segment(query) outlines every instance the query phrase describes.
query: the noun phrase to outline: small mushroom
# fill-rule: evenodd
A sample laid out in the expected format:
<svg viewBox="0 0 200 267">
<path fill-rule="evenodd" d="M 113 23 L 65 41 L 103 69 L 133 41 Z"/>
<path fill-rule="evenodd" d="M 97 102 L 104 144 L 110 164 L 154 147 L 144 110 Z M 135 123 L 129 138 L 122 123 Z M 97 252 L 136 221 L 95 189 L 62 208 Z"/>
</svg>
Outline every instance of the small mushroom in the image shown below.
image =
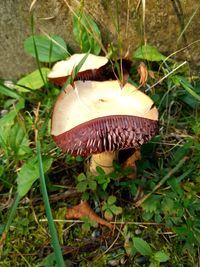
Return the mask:
<svg viewBox="0 0 200 267">
<path fill-rule="evenodd" d="M 132 63 L 129 59 L 119 59 L 115 61 L 108 60 L 108 58 L 102 56 L 98 56 L 91 54 L 89 54 L 75 78 L 74 80 L 84 80 L 99 81 L 114 80 L 121 79 L 124 84 L 127 80 Z M 55 84 L 59 86 L 63 86 L 67 79 L 72 73 L 75 67 L 76 67 L 86 54 L 82 53 L 83 54 L 75 54 L 70 57 L 66 60 L 59 61 L 53 66 L 52 70 L 48 75 L 48 79 L 52 81 Z"/>
<path fill-rule="evenodd" d="M 151 98 L 146 95 L 128 82 L 122 88 L 118 81 L 106 81 L 102 82 L 86 81 L 75 81 L 73 86 L 68 84 L 67 90 L 63 91 L 58 97 L 53 110 L 52 119 L 52 135 L 55 142 L 64 152 L 75 156 L 80 155 L 85 157 L 91 155 L 90 171 L 94 173 L 97 166 L 101 166 L 107 174 L 113 170 L 112 167 L 113 160 L 117 159 L 119 150 L 130 148 L 138 148 L 144 143 L 148 142 L 158 131 L 158 112 Z"/>
<path fill-rule="evenodd" d="M 75 54 L 70 57 L 66 60 L 63 60 L 58 62 L 53 66 L 52 70 L 48 75 L 48 79 L 55 83 L 55 84 L 59 86 L 63 86 L 68 77 L 71 75 L 74 69 L 80 62 L 86 54 L 84 53 L 80 53 L 82 54 Z M 93 55 L 94 54 L 89 54 L 78 73 L 75 79 L 76 80 L 92 80 L 96 79 L 100 80 L 101 78 L 101 72 L 100 68 L 108 63 L 108 59 L 106 57 Z"/>
</svg>

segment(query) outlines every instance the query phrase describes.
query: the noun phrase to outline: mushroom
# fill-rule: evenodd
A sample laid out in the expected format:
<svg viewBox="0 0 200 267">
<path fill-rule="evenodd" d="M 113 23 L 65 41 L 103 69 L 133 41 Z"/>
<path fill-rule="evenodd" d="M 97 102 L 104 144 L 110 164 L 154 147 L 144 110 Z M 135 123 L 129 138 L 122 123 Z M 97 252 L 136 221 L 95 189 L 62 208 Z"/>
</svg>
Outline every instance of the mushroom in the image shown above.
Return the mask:
<svg viewBox="0 0 200 267">
<path fill-rule="evenodd" d="M 124 84 L 127 81 L 129 72 L 132 64 L 131 60 L 125 59 L 119 59 L 115 61 L 109 61 L 107 57 L 92 55 L 94 54 L 89 54 L 86 59 L 74 80 L 82 80 L 101 81 L 121 79 Z M 70 57 L 66 60 L 59 61 L 53 66 L 52 70 L 48 75 L 48 79 L 54 83 L 59 86 L 63 86 L 67 79 L 72 73 L 75 67 L 76 67 L 86 54 L 82 53 L 83 54 L 75 54 Z M 124 75 L 120 75 L 121 72 Z"/>
<path fill-rule="evenodd" d="M 80 53 L 82 54 L 75 54 L 70 57 L 67 60 L 63 60 L 58 62 L 53 66 L 52 70 L 48 75 L 48 79 L 55 83 L 56 85 L 63 86 L 68 77 L 72 74 L 73 70 L 80 62 L 84 57 L 86 54 L 84 53 Z M 91 80 L 95 79 L 93 77 L 100 79 L 101 75 L 101 71 L 98 71 L 99 68 L 107 64 L 108 63 L 108 59 L 106 57 L 93 55 L 94 54 L 89 54 L 86 59 L 78 73 L 75 79 L 76 80 Z"/>
<path fill-rule="evenodd" d="M 112 161 L 117 159 L 119 150 L 131 148 L 138 148 L 144 143 L 148 142 L 158 131 L 158 112 L 151 98 L 139 90 L 131 84 L 127 83 L 122 87 L 118 81 L 106 81 L 102 82 L 86 81 L 75 81 L 73 85 L 68 85 L 66 90 L 62 92 L 58 97 L 53 110 L 52 119 L 52 129 L 51 133 L 55 142 L 64 152 L 75 156 L 80 155 L 85 157 L 90 155 L 91 157 L 89 170 L 94 174 L 97 166 L 101 166 L 107 174 L 113 170 Z"/>
</svg>

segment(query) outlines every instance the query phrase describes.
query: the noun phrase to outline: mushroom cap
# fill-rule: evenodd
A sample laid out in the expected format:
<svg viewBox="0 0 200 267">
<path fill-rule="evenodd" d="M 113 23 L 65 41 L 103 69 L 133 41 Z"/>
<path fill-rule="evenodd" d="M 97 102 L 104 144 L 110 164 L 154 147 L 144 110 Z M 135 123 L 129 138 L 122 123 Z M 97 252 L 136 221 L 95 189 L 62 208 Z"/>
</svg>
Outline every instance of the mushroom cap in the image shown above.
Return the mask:
<svg viewBox="0 0 200 267">
<path fill-rule="evenodd" d="M 53 67 L 51 71 L 48 75 L 48 79 L 53 81 L 55 84 L 59 85 L 63 85 L 69 75 L 71 75 L 74 69 L 80 62 L 86 54 L 84 53 L 80 53 L 82 54 L 75 54 L 70 57 L 66 60 L 63 60 L 56 63 Z M 105 65 L 108 63 L 108 59 L 106 57 L 93 55 L 94 54 L 89 54 L 80 69 L 78 74 L 77 75 L 77 79 L 81 79 L 81 77 L 85 80 L 92 79 L 93 81 L 92 76 L 98 76 L 98 73 L 95 74 L 94 71 Z"/>
<path fill-rule="evenodd" d="M 158 127 L 158 112 L 151 98 L 149 97 L 132 85 L 127 83 L 122 89 L 117 81 L 94 82 L 92 81 L 76 81 L 74 83 L 75 89 L 70 84 L 58 97 L 54 107 L 52 118 L 52 129 L 51 133 L 56 143 L 63 151 L 74 155 L 78 154 L 84 156 L 91 154 L 117 150 L 132 147 L 136 148 L 148 140 L 157 133 Z"/>
</svg>

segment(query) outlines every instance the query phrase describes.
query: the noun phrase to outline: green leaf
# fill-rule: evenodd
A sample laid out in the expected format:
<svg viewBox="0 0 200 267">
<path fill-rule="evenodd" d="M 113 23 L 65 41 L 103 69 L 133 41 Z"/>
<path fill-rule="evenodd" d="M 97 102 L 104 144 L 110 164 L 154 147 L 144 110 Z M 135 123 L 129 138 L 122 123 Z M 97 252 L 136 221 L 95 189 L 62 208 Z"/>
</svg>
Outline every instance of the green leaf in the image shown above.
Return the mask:
<svg viewBox="0 0 200 267">
<path fill-rule="evenodd" d="M 101 40 L 101 33 L 97 25 L 96 24 L 88 14 L 87 16 L 82 12 L 79 11 L 74 14 L 73 21 L 73 32 L 75 39 L 78 43 L 79 44 L 82 51 L 83 52 L 88 52 L 90 49 L 90 53 L 97 55 L 99 55 L 101 48 L 100 44 Z"/>
<path fill-rule="evenodd" d="M 19 99 L 21 96 L 16 92 L 12 89 L 11 89 L 8 87 L 2 84 L 0 84 L 0 94 L 3 94 L 7 96 L 12 98 Z"/>
<path fill-rule="evenodd" d="M 86 180 L 87 178 L 84 173 L 80 173 L 77 178 L 78 181 L 80 182 Z"/>
<path fill-rule="evenodd" d="M 96 170 L 100 175 L 105 175 L 105 171 L 103 170 L 104 169 L 99 166 L 98 167 L 97 165 Z"/>
<path fill-rule="evenodd" d="M 12 151 L 15 153 L 15 157 L 18 156 L 22 156 L 27 153 L 31 153 L 32 150 L 29 147 L 29 140 L 27 135 L 25 131 L 19 124 L 20 123 L 15 123 L 13 127 L 10 129 L 8 138 L 7 143 Z"/>
<path fill-rule="evenodd" d="M 154 215 L 154 213 L 150 212 L 143 212 L 142 217 L 145 221 L 149 221 L 151 218 L 152 220 L 152 218 Z"/>
<path fill-rule="evenodd" d="M 162 209 L 165 214 L 168 213 L 173 213 L 174 211 L 174 200 L 166 196 L 161 203 L 162 205 Z"/>
<path fill-rule="evenodd" d="M 96 181 L 91 180 L 90 182 L 89 180 L 89 188 L 94 191 L 96 190 L 97 185 Z"/>
<path fill-rule="evenodd" d="M 157 48 L 154 47 L 150 45 L 144 45 L 140 47 L 135 51 L 135 52 L 133 56 L 136 59 L 140 59 L 150 61 L 162 61 L 166 59 L 166 57 L 160 53 L 157 49 Z"/>
<path fill-rule="evenodd" d="M 179 84 L 192 96 L 198 101 L 200 101 L 200 93 L 199 95 L 196 91 L 195 93 L 195 88 L 193 87 L 191 83 L 188 82 L 186 78 L 179 75 L 174 75 L 173 78 L 176 79 Z"/>
<path fill-rule="evenodd" d="M 169 260 L 169 256 L 163 251 L 159 251 L 154 254 L 154 259 L 159 262 L 165 262 Z"/>
<path fill-rule="evenodd" d="M 151 256 L 153 252 L 152 251 L 152 250 L 150 246 L 146 241 L 141 238 L 135 237 L 132 238 L 134 245 L 135 248 L 141 255 L 146 256 Z"/>
<path fill-rule="evenodd" d="M 24 41 L 24 48 L 26 52 L 35 58 L 37 58 L 36 57 L 34 42 L 35 39 L 35 43 L 38 54 L 38 57 L 39 61 L 44 62 L 54 62 L 60 60 L 65 59 L 68 57 L 69 53 L 68 53 L 65 41 L 61 38 L 55 35 L 50 36 L 50 38 L 46 37 L 47 36 L 34 35 L 34 39 L 32 35 Z"/>
<path fill-rule="evenodd" d="M 84 223 L 82 225 L 83 232 L 87 233 L 90 229 L 92 227 L 97 227 L 98 226 L 97 222 L 94 221 L 87 217 L 83 217 L 82 219 Z"/>
<path fill-rule="evenodd" d="M 104 216 L 108 221 L 112 220 L 113 216 L 112 212 L 110 210 L 106 210 L 104 213 Z"/>
<path fill-rule="evenodd" d="M 24 107 L 24 99 L 20 98 L 19 102 L 15 105 L 14 109 L 12 110 L 7 114 L 3 116 L 0 120 L 0 145 L 1 145 L 5 148 L 3 149 L 7 149 L 7 144 L 10 132 L 11 127 L 14 125 L 14 120 L 19 110 L 23 109 Z"/>
<path fill-rule="evenodd" d="M 112 204 L 111 209 L 113 213 L 113 214 L 118 215 L 122 213 L 122 208 L 115 205 L 113 205 Z"/>
<path fill-rule="evenodd" d="M 146 212 L 155 212 L 158 208 L 158 207 L 160 204 L 161 197 L 157 195 L 153 195 L 149 197 L 146 201 L 142 203 L 142 207 L 145 211 Z"/>
<path fill-rule="evenodd" d="M 90 53 L 90 50 L 89 50 L 80 61 L 76 66 L 74 69 L 72 73 L 72 78 L 74 79 L 82 67 Z"/>
<path fill-rule="evenodd" d="M 107 201 L 108 205 L 111 205 L 115 203 L 116 201 L 116 197 L 111 195 L 111 197 L 110 195 Z"/>
<path fill-rule="evenodd" d="M 32 185 L 39 177 L 39 176 L 38 157 L 36 156 L 27 161 L 22 167 L 19 173 L 18 172 L 17 183 L 17 188 L 18 194 L 22 197 L 29 191 Z M 54 159 L 46 157 L 44 159 L 43 157 L 43 162 L 44 172 L 47 172 L 51 166 L 53 160 Z"/>
<path fill-rule="evenodd" d="M 87 181 L 82 181 L 78 183 L 76 187 L 76 189 L 80 192 L 85 192 L 87 188 L 88 184 Z"/>
<path fill-rule="evenodd" d="M 45 81 L 47 81 L 47 76 L 50 70 L 47 68 L 41 68 L 41 73 L 40 72 L 39 70 L 36 70 L 24 77 L 20 79 L 17 83 L 17 84 L 16 88 L 20 91 L 25 92 L 29 91 L 28 88 L 32 90 L 34 90 L 39 89 L 45 85 Z M 44 80 L 42 79 L 41 74 L 42 73 Z"/>
<path fill-rule="evenodd" d="M 52 253 L 50 254 L 42 260 L 42 262 L 40 266 L 47 267 L 51 266 L 52 267 L 58 267 L 57 263 L 56 262 L 55 255 L 56 254 Z"/>
<path fill-rule="evenodd" d="M 177 194 L 182 197 L 184 196 L 184 191 L 181 187 L 180 183 L 175 179 L 171 179 L 167 181 L 167 182 L 171 187 L 173 191 Z"/>
<path fill-rule="evenodd" d="M 159 267 L 161 266 L 157 263 L 159 262 L 151 262 L 149 266 L 150 267 Z"/>
<path fill-rule="evenodd" d="M 91 51 L 88 51 L 76 66 L 73 70 L 71 75 L 69 77 L 64 84 L 62 88 L 66 88 L 69 84 L 72 84 L 76 76 L 80 70 L 87 58 L 90 52 Z"/>
</svg>

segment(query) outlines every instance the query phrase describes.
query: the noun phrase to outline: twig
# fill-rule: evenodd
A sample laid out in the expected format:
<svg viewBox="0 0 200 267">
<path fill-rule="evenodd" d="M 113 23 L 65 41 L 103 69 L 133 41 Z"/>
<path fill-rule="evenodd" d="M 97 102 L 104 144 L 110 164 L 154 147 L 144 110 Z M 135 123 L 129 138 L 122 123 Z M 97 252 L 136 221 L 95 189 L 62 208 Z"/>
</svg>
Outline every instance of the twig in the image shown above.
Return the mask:
<svg viewBox="0 0 200 267">
<path fill-rule="evenodd" d="M 146 27 L 145 18 L 146 4 L 146 0 L 142 0 L 142 11 L 143 15 L 142 13 L 143 28 L 143 32 L 144 44 L 146 45 L 147 40 L 146 37 Z"/>
<path fill-rule="evenodd" d="M 127 0 L 127 11 L 126 24 L 125 36 L 127 39 L 128 33 L 128 29 L 129 19 L 130 13 L 129 15 L 130 5 L 130 0 Z"/>
<path fill-rule="evenodd" d="M 177 70 L 187 63 L 187 61 L 185 61 L 182 63 L 174 69 L 167 74 L 157 82 L 148 88 L 148 90 L 152 89 L 154 87 L 159 84 L 165 79 Z"/>
<path fill-rule="evenodd" d="M 138 225 L 142 227 L 144 226 L 153 225 L 161 226 L 162 225 L 161 223 L 149 222 L 141 222 L 125 221 L 114 221 L 109 223 L 112 223 L 110 224 L 119 225 Z M 55 222 L 72 223 L 84 223 L 84 221 L 75 219 L 72 220 L 70 219 L 65 220 L 61 219 L 56 219 L 52 220 Z M 46 222 L 49 220 L 45 219 L 40 219 L 39 222 Z"/>
<path fill-rule="evenodd" d="M 157 184 L 151 192 L 146 195 L 141 199 L 135 203 L 135 207 L 137 207 L 141 206 L 142 203 L 147 199 L 156 191 L 172 176 L 175 172 L 177 172 L 180 168 L 185 162 L 188 158 L 187 156 L 183 158 L 182 158 L 176 166 L 172 169 L 171 170 L 167 175 L 163 177 L 161 181 Z"/>
<path fill-rule="evenodd" d="M 54 194 L 49 197 L 49 200 L 51 203 L 56 202 L 60 200 L 62 200 L 66 198 L 75 197 L 81 195 L 79 194 L 81 193 L 76 190 L 70 190 L 60 193 Z M 32 203 L 39 202 L 37 201 L 42 201 L 42 198 L 40 197 L 35 197 L 32 201 Z"/>
<path fill-rule="evenodd" d="M 187 45 L 182 48 L 181 48 L 178 50 L 177 50 L 166 57 L 164 61 L 162 63 L 159 68 L 160 69 L 164 62 L 171 58 L 173 56 L 187 49 L 191 46 L 196 44 L 196 43 L 200 42 L 200 39 L 196 40 L 193 42 Z"/>
<path fill-rule="evenodd" d="M 97 258 L 95 261 L 99 260 L 99 259 L 105 255 L 109 250 L 110 252 L 110 248 L 111 250 L 112 248 L 119 238 L 119 237 L 121 233 L 121 228 L 118 232 L 117 236 L 110 246 L 98 257 Z M 122 225 L 121 226 L 122 228 Z"/>
<path fill-rule="evenodd" d="M 29 10 L 30 14 L 32 12 L 33 8 L 35 5 L 37 1 L 38 0 L 33 0 L 30 5 Z"/>
<path fill-rule="evenodd" d="M 40 27 L 39 28 L 40 32 L 50 40 L 51 42 L 55 44 L 68 54 L 69 57 L 71 55 L 66 48 L 66 47 L 63 46 L 54 39 Z"/>
<path fill-rule="evenodd" d="M 192 15 L 189 19 L 189 20 L 185 26 L 183 23 L 182 31 L 177 41 L 178 44 L 179 42 L 182 37 L 186 38 L 185 35 L 185 33 L 187 29 L 191 23 L 191 22 L 197 13 L 200 7 L 200 3 L 195 10 Z"/>
</svg>

